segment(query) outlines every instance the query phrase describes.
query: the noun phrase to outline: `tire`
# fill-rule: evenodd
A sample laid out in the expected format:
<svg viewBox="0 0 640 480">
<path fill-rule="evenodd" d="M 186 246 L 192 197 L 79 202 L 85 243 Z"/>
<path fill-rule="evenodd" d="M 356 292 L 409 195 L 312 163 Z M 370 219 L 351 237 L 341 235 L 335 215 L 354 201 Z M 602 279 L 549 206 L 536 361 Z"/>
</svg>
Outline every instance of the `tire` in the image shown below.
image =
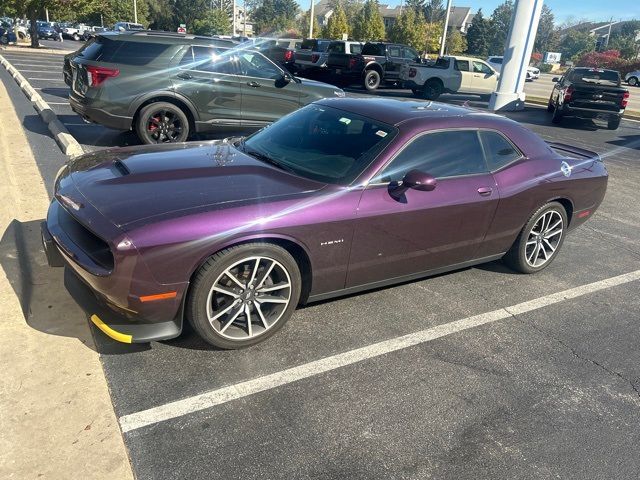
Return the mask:
<svg viewBox="0 0 640 480">
<path fill-rule="evenodd" d="M 251 346 L 263 341 L 275 334 L 291 317 L 299 301 L 302 282 L 300 272 L 295 260 L 284 248 L 268 243 L 249 243 L 228 248 L 213 255 L 196 272 L 187 298 L 186 315 L 194 330 L 208 343 L 222 349 L 237 349 Z M 261 286 L 269 290 L 258 294 Z M 247 288 L 253 282 L 253 288 Z"/>
<path fill-rule="evenodd" d="M 558 105 L 554 105 L 552 120 L 551 120 L 553 124 L 560 124 L 562 120 L 563 116 Z"/>
<path fill-rule="evenodd" d="M 26 35 L 22 32 L 18 32 L 18 39 L 20 40 L 24 40 L 26 37 Z"/>
<path fill-rule="evenodd" d="M 619 117 L 617 118 L 616 118 L 608 120 L 607 127 L 608 130 L 617 130 L 620 124 L 621 120 Z"/>
<path fill-rule="evenodd" d="M 73 40 L 76 41 L 80 41 L 81 37 L 76 33 L 74 34 L 73 35 Z"/>
<path fill-rule="evenodd" d="M 418 97 L 422 97 L 422 90 L 416 88 L 412 88 L 411 90 L 414 96 Z"/>
<path fill-rule="evenodd" d="M 5 45 L 6 45 L 10 42 L 8 42 L 8 37 L 5 35 L 0 37 L 0 44 Z"/>
<path fill-rule="evenodd" d="M 141 141 L 147 144 L 173 143 L 186 141 L 190 133 L 189 121 L 187 115 L 177 106 L 171 103 L 165 102 L 154 102 L 142 108 L 137 118 L 135 127 L 137 134 Z"/>
<path fill-rule="evenodd" d="M 553 112 L 555 107 L 554 106 L 553 102 L 552 97 L 550 97 L 548 103 L 547 108 L 547 112 L 551 113 L 552 112 Z"/>
<path fill-rule="evenodd" d="M 633 76 L 629 78 L 627 82 L 630 86 L 637 86 L 639 83 L 639 81 L 637 77 Z"/>
<path fill-rule="evenodd" d="M 376 90 L 379 86 L 381 81 L 381 77 L 379 73 L 375 70 L 369 70 L 365 72 L 365 76 L 363 81 L 363 85 L 366 90 L 371 92 Z"/>
<path fill-rule="evenodd" d="M 563 206 L 557 202 L 549 202 L 540 208 L 532 215 L 523 228 L 512 246 L 503 258 L 504 263 L 512 269 L 519 272 L 528 274 L 539 272 L 548 266 L 557 255 L 564 241 L 568 224 L 567 214 Z"/>
<path fill-rule="evenodd" d="M 437 80 L 432 79 L 425 82 L 424 87 L 422 91 L 423 95 L 422 98 L 429 100 L 435 100 L 440 97 L 443 92 L 443 87 L 441 83 Z"/>
</svg>

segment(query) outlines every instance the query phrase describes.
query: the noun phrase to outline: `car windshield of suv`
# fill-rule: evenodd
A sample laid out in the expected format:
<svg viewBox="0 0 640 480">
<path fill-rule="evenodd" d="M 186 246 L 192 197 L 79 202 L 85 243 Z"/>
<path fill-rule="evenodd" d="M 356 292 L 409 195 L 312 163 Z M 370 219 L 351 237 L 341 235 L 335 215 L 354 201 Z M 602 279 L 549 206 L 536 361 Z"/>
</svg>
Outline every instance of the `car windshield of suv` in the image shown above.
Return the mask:
<svg viewBox="0 0 640 480">
<path fill-rule="evenodd" d="M 576 83 L 585 82 L 583 83 L 606 84 L 618 85 L 620 82 L 620 77 L 618 72 L 613 70 L 589 69 L 577 69 L 569 74 L 569 81 Z"/>
<path fill-rule="evenodd" d="M 300 176 L 321 182 L 346 185 L 358 177 L 371 162 L 393 138 L 397 131 L 394 127 L 356 114 L 322 105 L 311 104 L 293 113 L 252 135 L 239 145 L 244 152 L 258 159 Z"/>
</svg>

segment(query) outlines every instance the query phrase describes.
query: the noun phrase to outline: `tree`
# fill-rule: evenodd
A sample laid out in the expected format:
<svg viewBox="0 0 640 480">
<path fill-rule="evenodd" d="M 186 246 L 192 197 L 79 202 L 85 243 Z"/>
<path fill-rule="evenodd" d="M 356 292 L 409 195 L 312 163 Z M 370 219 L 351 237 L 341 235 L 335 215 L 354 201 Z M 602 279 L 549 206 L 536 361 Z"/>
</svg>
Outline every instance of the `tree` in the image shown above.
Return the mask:
<svg viewBox="0 0 640 480">
<path fill-rule="evenodd" d="M 171 31 L 175 30 L 177 26 L 174 21 L 173 0 L 156 0 L 148 2 L 148 18 L 150 22 L 149 28 L 155 30 L 160 30 Z"/>
<path fill-rule="evenodd" d="M 174 12 L 174 21 L 176 25 L 185 24 L 188 31 L 193 31 L 195 20 L 202 18 L 206 12 L 210 9 L 211 5 L 210 0 L 173 0 L 174 6 L 173 10 Z"/>
<path fill-rule="evenodd" d="M 424 16 L 425 4 L 425 0 L 407 0 L 406 3 L 406 8 L 414 10 L 415 13 Z"/>
<path fill-rule="evenodd" d="M 609 44 L 609 48 L 617 50 L 620 52 L 620 56 L 625 59 L 632 60 L 636 58 L 640 48 L 640 44 L 636 40 L 635 34 L 630 34 L 632 35 L 622 36 L 619 35 L 612 38 Z"/>
<path fill-rule="evenodd" d="M 263 0 L 259 6 L 253 12 L 252 17 L 259 33 L 263 34 L 266 33 L 287 30 L 295 27 L 296 21 L 295 21 L 299 8 L 295 0 Z"/>
<path fill-rule="evenodd" d="M 467 50 L 467 42 L 465 38 L 458 29 L 454 28 L 450 28 L 447 35 L 446 48 L 448 54 L 459 54 Z"/>
<path fill-rule="evenodd" d="M 232 29 L 231 20 L 226 11 L 219 9 L 209 9 L 202 18 L 194 19 L 192 30 L 195 34 L 202 35 L 221 35 L 230 34 Z"/>
<path fill-rule="evenodd" d="M 443 0 L 428 0 L 425 5 L 424 9 L 424 13 L 427 23 L 434 23 L 443 22 L 446 14 L 446 9 L 443 5 Z"/>
<path fill-rule="evenodd" d="M 484 18 L 484 17 L 480 8 L 475 16 L 474 16 L 466 35 L 467 45 L 467 52 L 473 55 L 482 57 L 486 57 L 488 53 L 490 38 L 490 25 L 488 20 Z"/>
<path fill-rule="evenodd" d="M 426 22 L 421 12 L 417 12 L 411 8 L 406 8 L 398 18 L 389 33 L 389 39 L 394 42 L 409 45 L 420 51 L 424 51 L 426 44 L 426 38 L 425 34 L 426 26 Z"/>
<path fill-rule="evenodd" d="M 534 51 L 541 52 L 554 51 L 557 47 L 558 33 L 554 26 L 554 15 L 550 8 L 545 4 L 542 8 L 538 27 L 534 44 Z"/>
<path fill-rule="evenodd" d="M 343 34 L 349 34 L 350 32 L 349 24 L 347 18 L 346 13 L 341 3 L 337 3 L 333 10 L 332 14 L 329 18 L 326 28 L 324 29 L 323 36 L 330 39 L 341 39 Z"/>
<path fill-rule="evenodd" d="M 434 53 L 438 52 L 440 47 L 443 28 L 443 23 L 439 22 L 434 22 L 430 23 L 425 23 L 425 44 L 424 51 L 427 53 Z"/>
<path fill-rule="evenodd" d="M 568 60 L 581 55 L 584 53 L 592 51 L 595 49 L 595 39 L 590 36 L 588 32 L 582 32 L 575 30 L 570 30 L 561 40 L 558 50 L 561 52 L 563 60 Z"/>
<path fill-rule="evenodd" d="M 297 29 L 302 37 L 307 38 L 309 31 L 309 25 L 310 9 L 301 15 L 297 20 Z M 318 37 L 321 35 L 322 29 L 319 24 L 315 15 L 314 14 L 313 25 L 313 36 Z"/>
<path fill-rule="evenodd" d="M 103 20 L 105 24 L 110 25 L 120 21 L 134 21 L 134 17 L 133 4 L 131 0 L 105 0 L 103 2 L 101 12 L 103 16 Z M 139 24 L 147 25 L 148 6 L 145 0 L 137 0 L 137 18 Z M 179 0 L 175 0 L 177 5 Z"/>
<path fill-rule="evenodd" d="M 379 5 L 377 0 L 366 0 L 361 11 L 356 17 L 354 21 L 353 35 L 357 40 L 364 41 L 368 41 L 381 40 L 385 38 L 385 30 L 384 23 L 379 11 Z"/>
<path fill-rule="evenodd" d="M 502 55 L 504 51 L 506 40 L 510 26 L 513 9 L 513 4 L 512 0 L 505 0 L 505 2 L 497 7 L 493 12 L 490 19 L 491 29 L 489 48 L 489 54 L 494 55 Z"/>
</svg>

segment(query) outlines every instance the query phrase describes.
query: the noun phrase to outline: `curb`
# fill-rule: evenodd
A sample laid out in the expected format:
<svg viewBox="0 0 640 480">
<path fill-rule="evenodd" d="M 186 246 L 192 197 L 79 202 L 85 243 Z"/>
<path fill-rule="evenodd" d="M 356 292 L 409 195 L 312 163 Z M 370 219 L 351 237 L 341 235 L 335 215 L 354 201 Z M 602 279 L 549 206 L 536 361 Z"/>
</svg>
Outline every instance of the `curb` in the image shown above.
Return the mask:
<svg viewBox="0 0 640 480">
<path fill-rule="evenodd" d="M 548 102 L 548 98 L 533 96 L 526 95 L 525 103 L 547 106 Z M 624 117 L 623 115 L 623 120 L 627 119 L 630 120 L 640 120 L 640 111 L 634 110 L 625 110 Z"/>
<path fill-rule="evenodd" d="M 72 158 L 76 157 L 85 153 L 80 145 L 59 120 L 55 113 L 44 99 L 37 93 L 26 79 L 1 54 L 0 57 L 0 63 L 14 79 L 25 95 L 32 103 L 35 109 L 43 120 L 47 125 L 49 130 L 60 147 L 64 154 Z"/>
</svg>

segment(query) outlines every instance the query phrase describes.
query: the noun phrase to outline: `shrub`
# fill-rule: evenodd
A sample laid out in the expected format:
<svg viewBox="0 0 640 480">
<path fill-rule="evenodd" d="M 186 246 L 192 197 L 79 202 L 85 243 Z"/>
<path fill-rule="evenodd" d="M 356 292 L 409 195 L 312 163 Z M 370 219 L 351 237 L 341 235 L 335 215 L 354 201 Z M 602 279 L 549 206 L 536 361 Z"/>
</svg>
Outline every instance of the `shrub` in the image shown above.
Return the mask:
<svg viewBox="0 0 640 480">
<path fill-rule="evenodd" d="M 539 70 L 543 73 L 547 73 L 551 72 L 553 66 L 550 64 L 544 63 L 540 65 Z"/>
</svg>

